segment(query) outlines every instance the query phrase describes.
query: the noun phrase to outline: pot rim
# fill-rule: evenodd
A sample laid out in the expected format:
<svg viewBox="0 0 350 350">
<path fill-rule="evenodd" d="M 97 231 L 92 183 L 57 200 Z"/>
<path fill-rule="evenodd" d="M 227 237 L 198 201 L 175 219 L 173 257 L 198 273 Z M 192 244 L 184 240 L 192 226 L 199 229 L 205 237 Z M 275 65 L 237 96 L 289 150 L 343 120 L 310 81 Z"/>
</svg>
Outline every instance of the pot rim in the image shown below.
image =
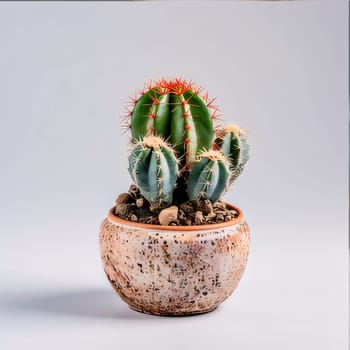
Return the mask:
<svg viewBox="0 0 350 350">
<path fill-rule="evenodd" d="M 239 208 L 229 203 L 225 204 L 229 207 L 227 208 L 233 209 L 237 211 L 239 215 L 235 218 L 229 221 L 220 223 L 200 225 L 184 226 L 170 226 L 133 222 L 123 219 L 119 217 L 114 214 L 115 206 L 110 209 L 108 213 L 108 219 L 111 223 L 116 224 L 120 224 L 124 226 L 135 227 L 146 229 L 156 230 L 173 231 L 203 231 L 214 230 L 231 226 L 237 224 L 241 223 L 243 221 L 244 217 L 243 211 Z"/>
</svg>

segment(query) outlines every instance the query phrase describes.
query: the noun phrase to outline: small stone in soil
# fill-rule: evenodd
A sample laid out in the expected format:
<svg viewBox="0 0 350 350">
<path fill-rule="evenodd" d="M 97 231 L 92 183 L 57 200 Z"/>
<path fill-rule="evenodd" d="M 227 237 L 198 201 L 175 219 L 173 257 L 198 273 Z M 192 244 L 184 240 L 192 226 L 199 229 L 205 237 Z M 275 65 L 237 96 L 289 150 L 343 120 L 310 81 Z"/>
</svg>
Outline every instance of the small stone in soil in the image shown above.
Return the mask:
<svg viewBox="0 0 350 350">
<path fill-rule="evenodd" d="M 207 200 L 199 200 L 199 198 L 196 202 L 196 206 L 197 210 L 202 212 L 205 216 L 206 215 L 213 212 L 213 208 L 211 203 L 210 200 L 206 199 Z"/>
<path fill-rule="evenodd" d="M 206 220 L 212 220 L 216 218 L 216 214 L 213 212 L 214 213 L 209 213 L 207 216 L 206 214 L 206 218 L 205 216 Z"/>
<path fill-rule="evenodd" d="M 117 197 L 116 202 L 117 205 L 121 204 L 125 204 L 130 202 L 130 197 L 128 193 L 123 193 L 121 194 Z"/>
<path fill-rule="evenodd" d="M 136 199 L 137 198 L 140 196 L 140 191 L 136 185 L 131 185 L 129 188 L 129 189 L 128 193 L 134 198 Z"/>
<path fill-rule="evenodd" d="M 224 221 L 224 217 L 223 214 L 218 214 L 216 217 L 217 222 L 221 222 Z"/>
<path fill-rule="evenodd" d="M 187 218 L 183 210 L 180 209 L 178 215 L 179 226 L 180 225 L 185 225 L 186 223 Z"/>
<path fill-rule="evenodd" d="M 138 222 L 138 217 L 134 214 L 132 214 L 130 218 L 130 221 L 134 222 Z"/>
<path fill-rule="evenodd" d="M 235 218 L 239 216 L 239 213 L 237 211 L 233 210 L 230 211 L 232 217 Z"/>
<path fill-rule="evenodd" d="M 143 222 L 150 224 L 158 224 L 158 219 L 153 217 L 154 216 L 150 216 L 146 218 L 146 220 L 145 218 Z"/>
<path fill-rule="evenodd" d="M 123 217 L 127 216 L 129 210 L 129 206 L 128 204 L 120 203 L 121 204 L 117 204 L 115 211 L 115 214 L 118 216 Z"/>
<path fill-rule="evenodd" d="M 203 213 L 200 211 L 196 211 L 195 214 L 195 224 L 198 225 L 202 224 L 203 222 Z"/>
<path fill-rule="evenodd" d="M 187 214 L 193 211 L 193 208 L 190 204 L 185 202 L 186 203 L 181 203 L 179 207 L 183 212 Z"/>
<path fill-rule="evenodd" d="M 140 199 L 139 197 L 136 201 L 136 206 L 139 208 L 143 207 L 144 203 L 144 201 L 142 197 Z"/>
<path fill-rule="evenodd" d="M 209 214 L 213 213 L 213 208 L 212 204 L 210 200 L 205 200 L 204 203 L 204 214 Z"/>
<path fill-rule="evenodd" d="M 214 203 L 213 208 L 216 209 L 226 210 L 226 204 L 223 202 L 218 201 Z"/>
<path fill-rule="evenodd" d="M 232 220 L 232 219 L 231 215 L 227 215 L 226 217 L 225 215 L 225 222 L 227 222 L 231 220 Z"/>
<path fill-rule="evenodd" d="M 178 213 L 178 207 L 173 205 L 160 211 L 158 218 L 160 224 L 165 226 L 169 225 L 170 222 L 175 221 L 176 221 Z"/>
</svg>

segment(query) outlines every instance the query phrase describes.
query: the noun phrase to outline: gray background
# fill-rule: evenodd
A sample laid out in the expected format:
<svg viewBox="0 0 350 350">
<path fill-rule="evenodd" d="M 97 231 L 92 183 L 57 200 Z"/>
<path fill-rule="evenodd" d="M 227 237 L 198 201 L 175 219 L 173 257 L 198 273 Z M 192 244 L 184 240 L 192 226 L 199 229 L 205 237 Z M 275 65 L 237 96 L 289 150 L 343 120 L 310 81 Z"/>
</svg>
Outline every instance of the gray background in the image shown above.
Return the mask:
<svg viewBox="0 0 350 350">
<path fill-rule="evenodd" d="M 176 349 L 182 348 L 207 349 L 347 349 L 348 296 L 347 271 L 347 183 L 348 81 L 347 55 L 348 11 L 346 2 L 269 2 L 97 3 L 0 3 L 0 141 L 1 171 L 0 192 L 1 222 L 0 349 L 6 349 Z M 252 145 L 251 158 L 244 173 L 225 199 L 242 208 L 252 229 L 252 244 L 247 270 L 237 291 L 214 313 L 190 318 L 158 318 L 133 312 L 114 295 L 103 273 L 98 252 L 98 227 L 117 195 L 127 189 L 131 181 L 127 172 L 128 137 L 121 136 L 120 119 L 125 101 L 150 78 L 173 77 L 178 75 L 196 80 L 217 100 L 227 122 L 240 124 L 250 132 Z"/>
</svg>

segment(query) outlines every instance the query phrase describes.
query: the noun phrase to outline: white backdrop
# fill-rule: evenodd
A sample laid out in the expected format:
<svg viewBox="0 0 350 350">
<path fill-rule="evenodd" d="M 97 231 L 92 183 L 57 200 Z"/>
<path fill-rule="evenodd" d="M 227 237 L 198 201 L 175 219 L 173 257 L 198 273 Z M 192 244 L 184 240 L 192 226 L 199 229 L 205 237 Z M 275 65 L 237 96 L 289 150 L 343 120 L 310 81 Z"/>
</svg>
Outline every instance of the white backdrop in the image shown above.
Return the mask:
<svg viewBox="0 0 350 350">
<path fill-rule="evenodd" d="M 348 82 L 348 11 L 346 2 L 146 2 L 0 3 L 0 143 L 1 173 L 0 190 L 1 222 L 0 349 L 137 349 L 187 348 L 216 349 L 347 349 L 348 300 L 347 267 L 347 220 L 348 190 L 347 182 Z M 214 313 L 190 318 L 160 318 L 134 313 L 114 295 L 103 273 L 98 253 L 98 226 L 119 193 L 126 191 L 131 182 L 127 169 L 128 138 L 121 135 L 120 119 L 125 101 L 150 78 L 179 76 L 196 81 L 215 97 L 227 123 L 238 123 L 249 131 L 252 142 L 251 158 L 243 174 L 226 199 L 242 208 L 252 229 L 252 246 L 246 272 L 235 294 Z"/>
</svg>

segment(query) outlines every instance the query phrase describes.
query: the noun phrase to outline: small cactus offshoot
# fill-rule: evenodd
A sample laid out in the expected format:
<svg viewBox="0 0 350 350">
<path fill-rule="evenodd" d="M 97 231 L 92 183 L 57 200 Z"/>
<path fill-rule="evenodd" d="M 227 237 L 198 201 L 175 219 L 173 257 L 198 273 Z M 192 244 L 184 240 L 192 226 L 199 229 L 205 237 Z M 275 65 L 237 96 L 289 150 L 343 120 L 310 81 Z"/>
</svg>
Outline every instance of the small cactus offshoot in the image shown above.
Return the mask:
<svg viewBox="0 0 350 350">
<path fill-rule="evenodd" d="M 146 136 L 140 141 L 136 143 L 129 157 L 129 171 L 135 184 L 140 188 L 142 194 L 149 202 L 155 206 L 167 205 L 171 203 L 173 198 L 173 193 L 177 179 L 178 167 L 178 161 L 173 150 L 162 138 L 155 136 Z"/>
<path fill-rule="evenodd" d="M 230 166 L 231 177 L 230 178 L 230 183 L 233 183 L 236 179 L 242 172 L 245 165 L 249 158 L 249 151 L 250 147 L 247 140 L 247 134 L 245 130 L 241 128 L 237 125 L 226 125 L 221 131 L 216 143 L 220 148 L 223 154 L 228 158 Z"/>
<path fill-rule="evenodd" d="M 210 150 L 202 153 L 198 158 L 198 162 L 193 167 L 189 175 L 187 187 L 188 196 L 190 201 L 194 201 L 197 199 L 208 199 L 214 202 L 219 199 L 227 187 L 229 176 L 229 163 L 227 158 L 219 151 Z"/>
<path fill-rule="evenodd" d="M 220 199 L 223 194 L 240 174 L 249 157 L 249 147 L 245 131 L 236 125 L 222 126 L 217 124 L 218 108 L 213 105 L 215 99 L 209 99 L 207 94 L 203 94 L 203 89 L 192 82 L 179 78 L 171 80 L 162 79 L 148 84 L 133 100 L 128 108 L 127 122 L 131 132 L 131 141 L 133 145 L 129 159 L 129 171 L 133 180 L 152 207 L 163 207 L 170 206 L 175 199 L 174 194 L 184 196 L 184 200 L 196 201 L 198 199 L 205 199 L 214 202 Z"/>
</svg>

